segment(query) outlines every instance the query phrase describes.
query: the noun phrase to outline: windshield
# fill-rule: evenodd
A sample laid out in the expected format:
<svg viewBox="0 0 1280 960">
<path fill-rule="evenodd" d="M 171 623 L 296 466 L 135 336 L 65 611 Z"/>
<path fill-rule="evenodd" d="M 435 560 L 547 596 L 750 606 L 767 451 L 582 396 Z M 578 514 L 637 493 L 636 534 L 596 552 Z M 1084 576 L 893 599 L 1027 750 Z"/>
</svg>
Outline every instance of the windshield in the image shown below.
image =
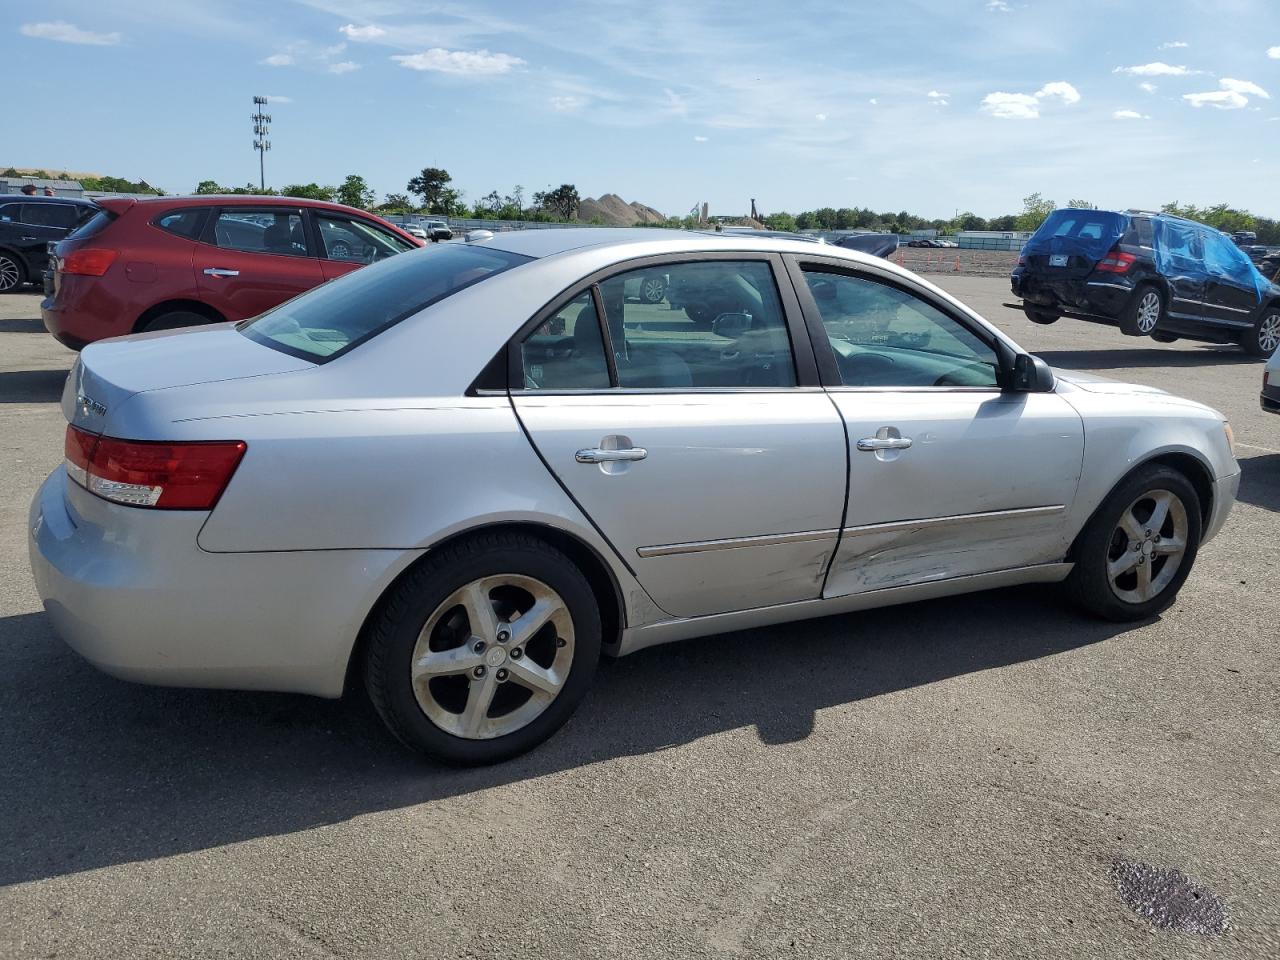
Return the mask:
<svg viewBox="0 0 1280 960">
<path fill-rule="evenodd" d="M 390 258 L 322 285 L 240 325 L 239 329 L 248 337 L 275 349 L 319 363 L 353 348 L 418 311 L 473 284 L 532 259 L 526 256 L 470 245 L 448 243 Z"/>
</svg>

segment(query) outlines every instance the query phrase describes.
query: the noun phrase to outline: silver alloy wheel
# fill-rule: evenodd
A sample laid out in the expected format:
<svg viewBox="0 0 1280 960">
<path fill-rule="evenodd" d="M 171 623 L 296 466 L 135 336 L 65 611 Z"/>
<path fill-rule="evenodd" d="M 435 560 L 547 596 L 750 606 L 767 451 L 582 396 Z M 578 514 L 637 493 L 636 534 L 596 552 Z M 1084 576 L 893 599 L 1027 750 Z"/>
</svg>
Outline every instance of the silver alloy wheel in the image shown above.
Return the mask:
<svg viewBox="0 0 1280 960">
<path fill-rule="evenodd" d="M 1270 314 L 1261 321 L 1257 336 L 1259 347 L 1268 354 L 1273 353 L 1280 348 L 1280 314 Z"/>
<path fill-rule="evenodd" d="M 351 256 L 350 246 L 344 241 L 337 241 L 329 247 L 329 253 L 331 257 L 347 259 Z"/>
<path fill-rule="evenodd" d="M 7 292 L 17 287 L 21 278 L 21 271 L 17 263 L 7 256 L 0 256 L 0 292 Z"/>
<path fill-rule="evenodd" d="M 1127 507 L 1113 533 L 1107 556 L 1107 578 L 1113 592 L 1122 601 L 1135 604 L 1147 602 L 1159 595 L 1172 581 L 1181 565 L 1187 549 L 1189 527 L 1185 504 L 1177 495 L 1167 490 L 1158 489 L 1145 492 Z"/>
<path fill-rule="evenodd" d="M 460 738 L 483 740 L 508 735 L 528 725 L 548 708 L 565 684 L 574 656 L 574 627 L 567 605 L 549 585 L 524 575 L 506 574 L 480 578 L 456 590 L 435 609 L 420 632 L 411 660 L 412 687 L 420 708 L 437 727 Z"/>
<path fill-rule="evenodd" d="M 1154 290 L 1148 290 L 1139 303 L 1137 315 L 1137 325 L 1140 332 L 1144 334 L 1150 334 L 1155 327 L 1159 319 L 1161 304 L 1160 295 Z"/>
<path fill-rule="evenodd" d="M 641 298 L 644 302 L 652 304 L 661 302 L 665 295 L 666 283 L 660 278 L 646 277 L 641 284 Z"/>
</svg>

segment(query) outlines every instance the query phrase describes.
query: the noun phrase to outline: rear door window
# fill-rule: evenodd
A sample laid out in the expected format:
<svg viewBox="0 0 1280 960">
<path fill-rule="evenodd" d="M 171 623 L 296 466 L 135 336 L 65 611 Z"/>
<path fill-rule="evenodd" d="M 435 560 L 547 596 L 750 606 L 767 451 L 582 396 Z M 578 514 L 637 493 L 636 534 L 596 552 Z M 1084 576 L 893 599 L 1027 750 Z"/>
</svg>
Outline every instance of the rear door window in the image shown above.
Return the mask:
<svg viewBox="0 0 1280 960">
<path fill-rule="evenodd" d="M 458 244 L 442 245 L 391 258 L 343 278 L 341 282 L 323 284 L 239 326 L 246 336 L 263 344 L 301 358 L 321 362 L 341 354 L 429 306 L 465 288 L 526 262 L 532 258 L 495 249 Z M 439 335 L 446 343 L 451 331 L 442 328 Z"/>
<path fill-rule="evenodd" d="M 220 248 L 252 253 L 289 256 L 311 256 L 301 210 L 276 208 L 247 208 L 227 208 L 219 211 L 213 225 L 213 242 Z"/>
<path fill-rule="evenodd" d="M 200 234 L 207 208 L 187 208 L 167 212 L 157 217 L 151 222 L 156 226 L 170 233 L 190 239 L 196 239 Z"/>
<path fill-rule="evenodd" d="M 76 205 L 64 203 L 24 203 L 22 207 L 22 222 L 33 225 L 67 229 L 73 228 L 79 219 L 79 209 Z"/>
</svg>

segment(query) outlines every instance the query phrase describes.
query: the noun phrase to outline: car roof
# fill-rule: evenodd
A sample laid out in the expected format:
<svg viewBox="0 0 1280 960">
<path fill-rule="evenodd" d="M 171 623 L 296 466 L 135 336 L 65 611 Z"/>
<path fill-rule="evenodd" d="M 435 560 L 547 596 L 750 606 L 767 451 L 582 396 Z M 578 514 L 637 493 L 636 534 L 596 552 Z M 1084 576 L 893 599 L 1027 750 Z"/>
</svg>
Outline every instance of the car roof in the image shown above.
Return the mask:
<svg viewBox="0 0 1280 960">
<path fill-rule="evenodd" d="M 658 252 L 703 252 L 739 250 L 743 251 L 815 253 L 815 244 L 810 241 L 742 233 L 721 233 L 654 228 L 581 227 L 530 229 L 496 233 L 488 238 L 471 242 L 534 258 L 541 258 L 592 247 L 624 247 L 632 245 L 658 245 Z M 832 248 L 822 247 L 824 255 Z"/>
<path fill-rule="evenodd" d="M 27 203 L 32 202 L 41 203 L 48 202 L 69 203 L 86 206 L 96 206 L 93 200 L 88 198 L 35 195 L 26 195 L 18 193 L 0 195 L 0 203 L 19 202 Z"/>
<path fill-rule="evenodd" d="M 161 197 L 143 197 L 136 200 L 139 205 L 158 206 L 172 205 L 185 207 L 215 205 L 225 205 L 231 203 L 258 206 L 302 206 L 340 211 L 353 211 L 381 218 L 376 214 L 332 202 L 306 198 L 270 195 L 242 194 L 201 194 L 197 195 L 173 195 Z"/>
</svg>

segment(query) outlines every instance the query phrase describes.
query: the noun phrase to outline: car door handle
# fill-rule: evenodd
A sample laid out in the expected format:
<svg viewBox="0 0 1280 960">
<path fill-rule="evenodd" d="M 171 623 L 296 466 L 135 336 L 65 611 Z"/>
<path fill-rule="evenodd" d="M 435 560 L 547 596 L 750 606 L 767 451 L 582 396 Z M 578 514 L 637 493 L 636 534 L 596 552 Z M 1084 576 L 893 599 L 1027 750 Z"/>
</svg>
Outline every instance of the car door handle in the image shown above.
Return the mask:
<svg viewBox="0 0 1280 960">
<path fill-rule="evenodd" d="M 20 241 L 35 241 L 39 239 L 38 237 L 34 236 L 21 236 Z"/>
<path fill-rule="evenodd" d="M 204 269 L 204 274 L 208 276 L 219 277 L 232 277 L 239 276 L 240 271 L 231 269 L 221 268 L 211 268 Z"/>
<path fill-rule="evenodd" d="M 872 437 L 858 440 L 856 446 L 859 451 L 868 452 L 887 450 L 900 450 L 910 448 L 913 442 L 911 438 L 895 437 Z"/>
<path fill-rule="evenodd" d="M 575 458 L 577 462 L 587 464 L 597 464 L 611 462 L 627 462 L 644 460 L 647 456 L 648 452 L 645 448 L 634 447 L 626 449 L 614 449 L 590 448 L 577 451 Z"/>
</svg>

